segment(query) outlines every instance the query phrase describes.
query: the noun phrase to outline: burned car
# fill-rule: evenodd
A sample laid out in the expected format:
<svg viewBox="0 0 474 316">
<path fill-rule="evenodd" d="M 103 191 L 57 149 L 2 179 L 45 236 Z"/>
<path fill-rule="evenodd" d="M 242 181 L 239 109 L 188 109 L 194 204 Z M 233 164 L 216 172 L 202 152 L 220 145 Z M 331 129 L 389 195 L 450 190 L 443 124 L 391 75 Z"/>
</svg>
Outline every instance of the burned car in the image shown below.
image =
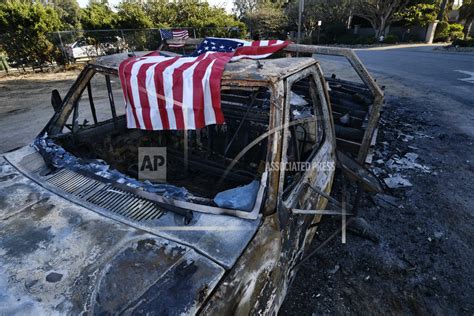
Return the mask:
<svg viewBox="0 0 474 316">
<path fill-rule="evenodd" d="M 321 216 L 293 215 L 291 209 L 324 209 L 327 200 L 313 192 L 311 186 L 329 194 L 334 176 L 335 138 L 326 85 L 317 62 L 312 58 L 282 58 L 260 61 L 244 60 L 226 65 L 222 80 L 221 98 L 226 124 L 210 126 L 194 131 L 148 131 L 127 129 L 119 98 L 117 67 L 127 55 L 120 54 L 103 57 L 85 67 L 63 100 L 55 90 L 52 95 L 54 115 L 34 144 L 5 154 L 1 159 L 1 216 L 0 245 L 1 259 L 1 313 L 126 313 L 169 314 L 270 312 L 278 310 L 294 273 L 292 269 L 312 239 Z M 137 180 L 139 147 L 167 147 L 167 180 L 164 184 Z M 322 167 L 300 170 L 280 167 L 299 162 L 314 163 Z"/>
<path fill-rule="evenodd" d="M 261 60 L 243 60 L 226 64 L 221 83 L 221 102 L 225 125 L 211 125 L 195 130 L 166 130 L 156 131 L 128 129 L 118 76 L 118 66 L 128 55 L 117 54 L 98 58 L 86 66 L 63 99 L 55 89 L 51 99 L 54 115 L 32 145 L 7 153 L 0 157 L 1 216 L 0 243 L 0 313 L 69 314 L 249 314 L 277 312 L 300 262 L 316 231 L 321 215 L 304 211 L 325 209 L 335 173 L 337 135 L 333 117 L 340 114 L 332 112 L 329 89 L 339 92 L 340 100 L 355 98 L 361 101 L 363 110 L 354 124 L 365 129 L 356 136 L 360 143 L 352 152 L 360 161 L 365 159 L 374 130 L 372 111 L 379 102 L 377 98 L 367 101 L 356 94 L 368 95 L 370 91 L 338 82 L 328 85 L 317 61 L 310 57 L 292 57 Z M 144 148 L 165 148 L 166 181 L 140 180 L 140 150 Z"/>
</svg>

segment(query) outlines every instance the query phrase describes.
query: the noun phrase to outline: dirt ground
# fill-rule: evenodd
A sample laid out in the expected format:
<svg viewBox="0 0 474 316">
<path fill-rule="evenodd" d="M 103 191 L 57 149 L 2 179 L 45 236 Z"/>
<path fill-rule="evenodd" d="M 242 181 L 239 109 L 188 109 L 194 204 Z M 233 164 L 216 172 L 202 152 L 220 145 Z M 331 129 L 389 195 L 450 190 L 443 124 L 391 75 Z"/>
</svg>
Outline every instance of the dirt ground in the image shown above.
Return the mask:
<svg viewBox="0 0 474 316">
<path fill-rule="evenodd" d="M 79 70 L 61 71 L 53 73 L 45 73 L 25 74 L 0 78 L 0 153 L 14 149 L 31 143 L 44 127 L 54 113 L 51 104 L 51 91 L 56 88 L 63 99 L 79 74 Z M 92 90 L 99 120 L 111 117 L 107 91 L 105 85 L 105 79 L 101 74 L 93 77 Z M 116 110 L 119 115 L 124 113 L 123 99 L 118 79 L 111 78 L 111 82 L 116 105 Z M 90 113 L 87 94 L 85 93 L 80 102 L 79 120 L 86 119 L 91 122 L 92 118 L 83 114 Z"/>
<path fill-rule="evenodd" d="M 34 138 L 41 130 L 54 113 L 51 104 L 51 90 L 57 88 L 63 98 L 78 75 L 78 71 L 68 71 L 66 72 L 27 74 L 5 77 L 0 79 L 0 131 L 1 133 L 0 152 L 4 152 L 11 149 L 31 143 Z"/>
<path fill-rule="evenodd" d="M 474 212 L 474 140 L 472 107 L 447 97 L 437 92 L 435 87 L 429 91 L 420 91 L 414 87 L 406 86 L 386 76 L 377 75 L 379 85 L 385 85 L 386 100 L 372 169 L 381 179 L 398 174 L 411 182 L 412 187 L 386 190 L 384 199 L 365 195 L 359 210 L 365 232 L 354 234 L 349 231 L 346 244 L 342 244 L 340 236 L 334 239 L 301 267 L 280 311 L 280 315 L 291 314 L 315 315 L 324 314 L 434 314 L 439 315 L 454 314 L 474 315 L 474 230 L 473 226 Z M 339 217 L 324 217 L 316 239 L 312 245 L 313 250 L 342 224 Z M 413 169 L 403 169 L 393 161 L 403 157 L 408 153 L 408 158 L 418 154 Z"/>
<path fill-rule="evenodd" d="M 315 256 L 301 266 L 281 310 L 281 314 L 390 314 L 474 314 L 474 244 L 473 212 L 474 208 L 474 141 L 472 109 L 433 91 L 423 93 L 388 77 L 378 76 L 379 83 L 386 86 L 387 103 L 383 112 L 373 170 L 382 179 L 391 174 L 400 174 L 413 184 L 409 188 L 387 190 L 385 200 L 365 195 L 358 215 L 366 222 L 366 232 L 347 235 L 347 244 L 342 244 L 339 237 L 334 239 Z M 77 71 L 0 79 L 0 153 L 30 143 L 53 114 L 50 99 L 51 87 L 57 88 L 63 97 L 77 75 Z M 340 218 L 325 216 L 312 247 L 316 247 L 340 226 Z M 416 167 L 401 170 L 392 161 L 404 157 L 408 152 L 417 154 Z M 451 105 L 447 110 L 445 104 Z"/>
</svg>

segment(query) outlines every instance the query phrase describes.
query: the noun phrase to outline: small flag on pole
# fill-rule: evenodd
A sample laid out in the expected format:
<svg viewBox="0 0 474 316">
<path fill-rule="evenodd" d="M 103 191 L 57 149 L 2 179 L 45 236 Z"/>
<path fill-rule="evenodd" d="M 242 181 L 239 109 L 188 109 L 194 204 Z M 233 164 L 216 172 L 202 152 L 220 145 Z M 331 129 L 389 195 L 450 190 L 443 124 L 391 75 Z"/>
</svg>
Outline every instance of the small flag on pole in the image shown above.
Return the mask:
<svg viewBox="0 0 474 316">
<path fill-rule="evenodd" d="M 161 38 L 164 40 L 183 40 L 183 41 L 188 38 L 189 38 L 189 33 L 187 29 L 181 30 L 160 29 Z M 180 43 L 176 44 L 170 44 L 167 46 L 172 47 L 183 47 L 185 43 Z"/>
</svg>

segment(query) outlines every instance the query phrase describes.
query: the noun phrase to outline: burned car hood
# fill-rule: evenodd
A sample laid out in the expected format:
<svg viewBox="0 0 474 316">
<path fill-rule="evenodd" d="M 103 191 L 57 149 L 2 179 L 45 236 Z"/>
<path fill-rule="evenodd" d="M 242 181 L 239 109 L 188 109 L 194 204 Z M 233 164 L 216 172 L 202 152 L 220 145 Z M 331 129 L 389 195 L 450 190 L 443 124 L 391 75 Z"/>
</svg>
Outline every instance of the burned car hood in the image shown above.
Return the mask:
<svg viewBox="0 0 474 316">
<path fill-rule="evenodd" d="M 10 163 L 16 157 L 14 153 L 0 159 L 0 314 L 103 313 L 139 313 L 168 314 L 191 313 L 197 311 L 225 273 L 225 262 L 232 264 L 234 259 L 223 260 L 209 255 L 212 249 L 218 253 L 231 238 L 224 241 L 211 234 L 192 232 L 191 236 L 180 238 L 180 232 L 171 232 L 162 236 L 145 225 L 143 229 L 93 211 L 54 193 L 28 177 Z M 254 229 L 247 229 L 241 245 L 231 245 L 231 250 L 236 252 L 235 256 L 239 255 L 253 235 Z M 29 160 L 30 169 L 35 169 L 40 163 L 28 156 L 32 149 L 25 148 L 16 154 Z M 233 232 L 221 232 L 223 237 Z"/>
</svg>

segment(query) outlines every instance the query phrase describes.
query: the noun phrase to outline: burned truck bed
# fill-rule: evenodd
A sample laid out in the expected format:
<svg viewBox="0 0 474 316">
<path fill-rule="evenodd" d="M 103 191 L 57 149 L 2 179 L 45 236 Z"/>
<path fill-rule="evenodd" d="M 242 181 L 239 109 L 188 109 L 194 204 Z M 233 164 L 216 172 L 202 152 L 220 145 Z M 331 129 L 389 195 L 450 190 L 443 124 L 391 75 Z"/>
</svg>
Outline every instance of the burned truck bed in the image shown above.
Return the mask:
<svg viewBox="0 0 474 316">
<path fill-rule="evenodd" d="M 196 195 L 205 198 L 212 198 L 220 191 L 247 184 L 253 180 L 258 180 L 262 173 L 262 167 L 266 157 L 267 140 L 264 139 L 251 149 L 226 176 L 226 181 L 219 186 L 217 185 L 222 175 L 235 156 L 249 143 L 268 130 L 270 104 L 269 100 L 270 94 L 267 88 L 224 89 L 221 95 L 223 112 L 226 118 L 226 125 L 212 125 L 198 130 L 178 131 L 173 130 L 161 131 L 153 131 L 134 129 L 127 129 L 124 117 L 119 117 L 117 122 L 110 121 L 92 129 L 85 128 L 78 133 L 64 134 L 56 138 L 57 143 L 74 155 L 86 159 L 101 159 L 107 162 L 111 167 L 130 177 L 138 178 L 138 155 L 140 147 L 166 147 L 168 156 L 167 163 L 167 183 L 177 186 L 187 188 Z"/>
</svg>

